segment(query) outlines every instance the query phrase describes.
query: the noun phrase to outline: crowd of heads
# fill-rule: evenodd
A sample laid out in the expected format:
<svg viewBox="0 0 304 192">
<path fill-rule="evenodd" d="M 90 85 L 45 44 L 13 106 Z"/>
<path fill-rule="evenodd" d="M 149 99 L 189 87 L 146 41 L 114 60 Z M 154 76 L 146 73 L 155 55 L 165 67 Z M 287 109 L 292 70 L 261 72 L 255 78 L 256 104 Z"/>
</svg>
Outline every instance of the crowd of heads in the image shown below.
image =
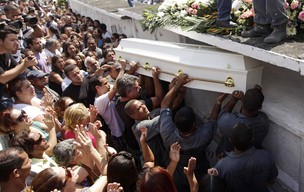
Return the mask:
<svg viewBox="0 0 304 192">
<path fill-rule="evenodd" d="M 59 6 L 54 2 L 40 4 L 31 0 L 19 0 L 19 2 L 9 1 L 1 5 L 0 17 L 0 49 L 1 71 L 0 139 L 1 143 L 0 160 L 0 181 L 1 191 L 21 191 L 25 187 L 24 182 L 30 186 L 24 190 L 39 192 L 75 189 L 76 183 L 83 187 L 89 187 L 91 191 L 104 191 L 147 192 L 172 192 L 181 191 L 173 175 L 175 169 L 188 168 L 182 178 L 192 177 L 191 166 L 179 161 L 180 156 L 187 157 L 196 150 L 203 150 L 203 155 L 214 135 L 215 126 L 221 107 L 215 106 L 209 120 L 208 127 L 199 127 L 194 111 L 183 103 L 185 91 L 184 85 L 190 81 L 184 73 L 169 83 L 161 82 L 158 78 L 159 70 L 156 66 L 151 72 L 151 79 L 134 73 L 138 66 L 116 57 L 114 49 L 127 35 L 109 32 L 105 23 L 75 13 L 66 6 Z M 229 136 L 230 143 L 236 151 L 245 152 L 254 146 L 255 133 L 252 126 L 239 122 L 232 127 Z M 243 93 L 232 94 L 232 100 L 242 100 L 242 113 L 249 117 L 257 116 L 264 100 L 260 86 Z M 224 179 L 211 174 L 199 178 L 196 191 L 225 192 L 226 184 Z M 170 114 L 170 121 L 175 122 L 171 132 L 167 138 L 162 133 L 160 126 L 166 125 L 162 119 L 165 114 Z M 205 143 L 197 134 L 207 128 Z M 166 163 L 154 163 L 155 159 L 171 160 L 170 164 Z M 166 139 L 175 137 L 179 139 L 166 143 Z M 222 103 L 225 97 L 219 97 L 218 102 Z M 130 64 L 130 69 L 126 72 L 126 64 Z M 186 148 L 191 143 L 196 147 Z M 196 162 L 201 163 L 202 156 Z M 175 164 L 172 172 L 171 163 Z M 188 150 L 181 148 L 177 142 Z M 172 110 L 172 114 L 165 110 Z M 146 126 L 136 127 L 142 124 Z"/>
</svg>

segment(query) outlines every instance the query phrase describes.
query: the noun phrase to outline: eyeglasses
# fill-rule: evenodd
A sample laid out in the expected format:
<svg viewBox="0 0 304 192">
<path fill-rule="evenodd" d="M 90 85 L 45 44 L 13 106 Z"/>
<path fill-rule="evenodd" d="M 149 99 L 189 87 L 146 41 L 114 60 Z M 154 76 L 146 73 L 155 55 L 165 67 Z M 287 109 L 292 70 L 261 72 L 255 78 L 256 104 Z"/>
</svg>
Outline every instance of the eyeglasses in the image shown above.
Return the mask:
<svg viewBox="0 0 304 192">
<path fill-rule="evenodd" d="M 35 145 L 39 145 L 44 139 L 40 133 L 39 132 L 39 136 L 38 141 L 37 139 L 34 143 Z"/>
<path fill-rule="evenodd" d="M 20 114 L 16 119 L 14 123 L 17 124 L 24 121 L 24 119 L 26 116 L 26 112 L 23 110 L 22 109 Z"/>
</svg>

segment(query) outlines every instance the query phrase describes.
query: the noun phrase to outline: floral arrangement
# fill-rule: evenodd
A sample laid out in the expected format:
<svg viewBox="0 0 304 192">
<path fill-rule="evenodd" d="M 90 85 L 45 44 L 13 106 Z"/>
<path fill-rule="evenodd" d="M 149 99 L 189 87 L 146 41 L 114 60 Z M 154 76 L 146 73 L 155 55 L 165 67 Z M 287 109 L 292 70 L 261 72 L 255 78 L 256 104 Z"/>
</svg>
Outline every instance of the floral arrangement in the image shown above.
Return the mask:
<svg viewBox="0 0 304 192">
<path fill-rule="evenodd" d="M 165 0 L 158 8 L 154 7 L 144 10 L 143 15 L 144 19 L 142 22 L 144 30 L 150 30 L 152 31 L 156 28 L 162 26 L 180 26 L 184 30 L 193 30 L 201 33 L 205 32 L 212 33 L 218 33 L 215 23 L 216 19 L 216 13 L 215 4 L 214 0 Z"/>
<path fill-rule="evenodd" d="M 232 4 L 231 11 L 231 15 L 233 19 L 238 25 L 243 26 L 252 26 L 253 24 L 254 9 L 253 8 L 252 0 L 234 0 Z"/>
<path fill-rule="evenodd" d="M 304 27 L 304 5 L 303 1 L 295 0 L 286 0 L 284 6 L 285 9 L 288 17 L 289 17 L 289 20 L 287 26 L 287 35 L 289 36 L 293 36 L 297 34 L 298 33 L 303 33 Z"/>
<path fill-rule="evenodd" d="M 215 5 L 215 0 L 165 0 L 158 8 L 154 7 L 144 10 L 143 14 L 144 20 L 142 21 L 143 29 L 153 31 L 155 28 L 163 26 L 179 26 L 183 30 L 193 30 L 202 33 L 206 32 L 209 33 L 224 34 L 231 33 L 232 29 L 218 27 L 215 23 L 217 15 L 217 11 Z M 291 36 L 304 32 L 304 0 L 285 0 L 285 6 L 286 13 L 289 18 L 287 26 L 287 34 Z M 253 22 L 254 12 L 252 0 L 233 0 L 231 13 L 232 21 L 236 22 L 239 27 L 232 32 L 238 32 L 254 25 Z"/>
</svg>

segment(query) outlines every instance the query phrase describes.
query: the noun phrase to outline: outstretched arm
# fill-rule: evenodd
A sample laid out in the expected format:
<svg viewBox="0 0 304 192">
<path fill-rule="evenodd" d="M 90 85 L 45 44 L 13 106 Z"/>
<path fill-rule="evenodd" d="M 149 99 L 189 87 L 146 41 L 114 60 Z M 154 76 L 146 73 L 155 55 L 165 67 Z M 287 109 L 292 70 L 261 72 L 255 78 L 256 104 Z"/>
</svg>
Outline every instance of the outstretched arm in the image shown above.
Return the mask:
<svg viewBox="0 0 304 192">
<path fill-rule="evenodd" d="M 218 117 L 218 115 L 221 109 L 221 105 L 222 103 L 228 95 L 228 94 L 223 93 L 219 95 L 215 104 L 212 111 L 210 116 L 210 120 L 212 120 L 216 121 Z"/>
<path fill-rule="evenodd" d="M 170 154 L 169 152 L 170 160 L 171 160 L 168 166 L 167 165 L 167 170 L 172 177 L 174 173 L 178 163 L 180 159 L 180 151 L 181 147 L 178 142 L 176 142 L 172 144 L 170 148 Z"/>
<path fill-rule="evenodd" d="M 176 97 L 179 90 L 182 86 L 191 81 L 192 80 L 188 78 L 188 75 L 184 74 L 180 74 L 176 79 L 176 81 L 174 85 L 168 92 L 165 96 L 162 102 L 161 103 L 161 108 L 172 108 L 173 102 Z"/>
<path fill-rule="evenodd" d="M 242 100 L 242 99 L 244 95 L 245 94 L 241 91 L 235 91 L 237 90 L 233 91 L 232 96 L 231 98 L 223 108 L 223 110 L 230 112 L 232 112 L 233 109 L 238 100 Z"/>
<path fill-rule="evenodd" d="M 154 167 L 154 163 L 155 159 L 154 155 L 152 151 L 148 145 L 146 141 L 147 137 L 147 129 L 146 127 L 142 127 L 141 129 L 140 127 L 141 134 L 140 139 L 140 143 L 142 150 L 144 161 L 145 162 L 144 166 L 150 167 Z"/>
</svg>

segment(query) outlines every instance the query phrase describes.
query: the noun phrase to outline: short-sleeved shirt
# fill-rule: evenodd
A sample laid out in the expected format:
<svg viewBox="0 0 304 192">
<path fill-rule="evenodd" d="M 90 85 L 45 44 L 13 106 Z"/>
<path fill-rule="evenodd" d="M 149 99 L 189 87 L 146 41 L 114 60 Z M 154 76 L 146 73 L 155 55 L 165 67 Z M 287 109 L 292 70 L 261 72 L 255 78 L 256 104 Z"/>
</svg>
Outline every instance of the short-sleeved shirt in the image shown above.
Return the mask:
<svg viewBox="0 0 304 192">
<path fill-rule="evenodd" d="M 228 153 L 226 157 L 220 160 L 215 166 L 218 171 L 219 177 L 225 180 L 227 186 L 229 191 L 238 192 L 267 192 L 267 183 L 274 180 L 278 176 L 278 171 L 274 161 L 266 150 L 256 149 L 253 147 L 241 153 L 232 152 Z"/>
<path fill-rule="evenodd" d="M 104 94 L 96 98 L 94 104 L 97 108 L 99 113 L 108 125 L 111 131 L 111 135 L 115 136 L 116 137 L 121 137 L 123 133 L 124 129 L 124 124 L 120 117 L 115 108 L 115 102 L 109 100 L 109 93 Z"/>
<path fill-rule="evenodd" d="M 230 144 L 229 139 L 231 136 L 233 128 L 236 124 L 240 123 L 244 123 L 253 130 L 253 135 L 254 139 L 253 143 L 255 147 L 259 149 L 262 148 L 262 143 L 264 139 L 268 133 L 269 129 L 269 120 L 266 114 L 260 111 L 258 112 L 257 116 L 253 117 L 247 117 L 244 115 L 240 113 L 236 112 L 231 113 L 231 112 L 224 110 L 222 110 L 219 115 L 218 122 L 218 127 L 223 136 L 222 139 L 221 145 L 219 146 L 218 151 L 223 152 L 225 151 L 230 152 L 233 148 L 234 147 Z"/>
<path fill-rule="evenodd" d="M 168 108 L 162 108 L 160 118 L 160 133 L 166 148 L 167 148 L 168 152 L 170 147 L 173 143 L 177 142 L 181 145 L 180 158 L 173 178 L 178 191 L 189 191 L 189 185 L 186 176 L 183 172 L 183 168 L 187 167 L 188 161 L 190 157 L 195 157 L 197 160 L 197 165 L 195 171 L 196 176 L 199 181 L 205 173 L 206 174 L 209 167 L 209 163 L 207 159 L 206 153 L 206 149 L 212 140 L 216 130 L 217 125 L 216 121 L 210 120 L 204 124 L 197 128 L 193 134 L 186 138 L 181 136 L 178 129 L 173 121 L 172 110 Z"/>
<path fill-rule="evenodd" d="M 125 125 L 125 129 L 124 134 L 125 139 L 128 146 L 129 147 L 133 150 L 138 150 L 140 149 L 132 130 L 132 126 L 134 125 L 135 121 L 135 120 L 128 116 L 125 112 L 124 108 L 128 101 L 121 102 L 119 98 L 118 100 L 115 107 L 115 108 Z M 148 99 L 142 100 L 146 105 L 149 110 L 151 110 L 153 106 L 152 100 L 149 97 Z"/>
</svg>

